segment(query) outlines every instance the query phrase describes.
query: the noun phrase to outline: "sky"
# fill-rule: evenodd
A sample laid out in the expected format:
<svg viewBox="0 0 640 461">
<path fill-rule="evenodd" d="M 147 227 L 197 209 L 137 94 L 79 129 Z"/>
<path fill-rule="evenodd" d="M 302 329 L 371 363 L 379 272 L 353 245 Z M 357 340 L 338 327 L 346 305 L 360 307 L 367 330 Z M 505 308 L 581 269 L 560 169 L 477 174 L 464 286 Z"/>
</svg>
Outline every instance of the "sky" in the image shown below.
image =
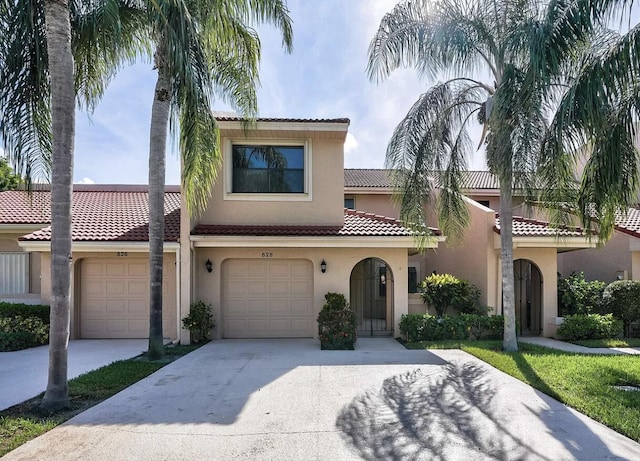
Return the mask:
<svg viewBox="0 0 640 461">
<path fill-rule="evenodd" d="M 367 50 L 384 14 L 391 11 L 397 0 L 287 0 L 294 29 L 294 53 L 286 54 L 282 47 L 280 34 L 269 25 L 258 28 L 262 45 L 262 57 L 260 71 L 261 87 L 258 93 L 259 113 L 261 117 L 306 118 L 349 118 L 351 122 L 345 145 L 345 168 L 382 168 L 387 144 L 393 130 L 419 96 L 430 86 L 428 81 L 420 80 L 413 69 L 396 70 L 385 82 L 378 84 L 370 82 L 366 74 Z M 92 115 L 78 112 L 76 130 L 74 182 L 121 184 L 146 184 L 148 180 L 148 150 L 150 115 L 153 91 L 157 74 L 149 63 L 138 63 L 122 70 L 111 83 L 103 99 Z M 178 184 L 180 175 L 177 151 L 170 142 L 167 153 L 166 184 Z M 485 169 L 482 154 L 476 154 L 468 166 L 473 169 Z M 231 110 L 220 101 L 214 101 L 213 110 Z"/>
</svg>

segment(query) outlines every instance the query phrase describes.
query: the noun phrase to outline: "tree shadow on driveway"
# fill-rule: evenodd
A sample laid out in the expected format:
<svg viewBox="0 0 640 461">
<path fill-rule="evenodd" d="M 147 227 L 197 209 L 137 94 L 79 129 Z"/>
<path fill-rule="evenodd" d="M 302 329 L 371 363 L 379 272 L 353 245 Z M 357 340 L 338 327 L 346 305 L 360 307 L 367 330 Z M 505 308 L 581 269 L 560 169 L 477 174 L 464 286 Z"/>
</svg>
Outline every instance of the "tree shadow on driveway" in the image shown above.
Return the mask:
<svg viewBox="0 0 640 461">
<path fill-rule="evenodd" d="M 343 409 L 336 422 L 343 439 L 365 459 L 371 460 L 386 459 L 398 460 L 423 459 L 457 460 L 464 459 L 555 459 L 546 456 L 530 443 L 519 438 L 506 428 L 496 414 L 494 383 L 486 378 L 487 370 L 471 361 L 460 364 L 451 363 L 430 375 L 424 375 L 419 370 L 388 378 L 380 389 L 372 390 L 359 396 Z"/>
</svg>

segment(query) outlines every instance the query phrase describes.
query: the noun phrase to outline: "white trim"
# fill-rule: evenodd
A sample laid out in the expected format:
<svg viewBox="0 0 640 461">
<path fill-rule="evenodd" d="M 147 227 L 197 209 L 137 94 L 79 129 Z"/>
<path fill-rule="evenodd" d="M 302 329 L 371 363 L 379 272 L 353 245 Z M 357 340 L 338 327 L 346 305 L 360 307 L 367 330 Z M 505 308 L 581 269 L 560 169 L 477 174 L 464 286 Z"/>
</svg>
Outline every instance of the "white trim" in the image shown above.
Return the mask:
<svg viewBox="0 0 640 461">
<path fill-rule="evenodd" d="M 72 242 L 72 251 L 83 252 L 116 252 L 120 251 L 135 252 L 149 252 L 149 242 Z M 51 252 L 51 241 L 18 241 L 19 246 L 23 248 L 27 251 L 44 252 Z M 180 248 L 180 244 L 176 242 L 165 242 L 163 247 L 164 253 L 173 252 Z"/>
<path fill-rule="evenodd" d="M 347 195 L 394 195 L 394 189 L 387 187 L 344 187 L 344 194 Z"/>
<path fill-rule="evenodd" d="M 236 201 L 264 201 L 279 202 L 312 201 L 312 139 L 262 139 L 247 139 L 225 138 L 223 146 L 223 200 Z M 302 146 L 304 150 L 304 193 L 232 193 L 232 186 L 233 168 L 232 149 L 233 144 L 254 145 Z"/>
<path fill-rule="evenodd" d="M 192 245 L 196 248 L 253 248 L 265 246 L 279 248 L 400 248 L 415 249 L 415 241 L 413 237 L 361 237 L 357 236 L 349 237 L 342 236 L 338 237 L 279 236 L 191 236 Z M 445 242 L 445 237 L 438 236 L 430 238 L 426 248 L 437 248 L 440 242 Z"/>
<path fill-rule="evenodd" d="M 513 236 L 513 248 L 555 248 L 559 249 L 572 248 L 578 249 L 595 248 L 597 247 L 597 243 L 585 237 L 557 237 L 553 236 L 523 237 L 519 237 Z M 494 249 L 501 249 L 500 235 L 496 234 L 494 237 Z"/>
<path fill-rule="evenodd" d="M 222 120 L 217 122 L 220 130 L 244 130 L 248 128 L 252 130 L 295 131 L 328 132 L 342 132 L 346 133 L 350 124 L 346 122 L 325 122 L 277 121 L 258 121 L 254 124 L 249 123 L 248 126 L 245 122 L 239 121 L 226 121 Z"/>
<path fill-rule="evenodd" d="M 42 229 L 50 226 L 50 223 L 40 223 L 38 224 L 0 224 L 0 233 L 11 233 L 20 232 L 31 233 Z"/>
</svg>

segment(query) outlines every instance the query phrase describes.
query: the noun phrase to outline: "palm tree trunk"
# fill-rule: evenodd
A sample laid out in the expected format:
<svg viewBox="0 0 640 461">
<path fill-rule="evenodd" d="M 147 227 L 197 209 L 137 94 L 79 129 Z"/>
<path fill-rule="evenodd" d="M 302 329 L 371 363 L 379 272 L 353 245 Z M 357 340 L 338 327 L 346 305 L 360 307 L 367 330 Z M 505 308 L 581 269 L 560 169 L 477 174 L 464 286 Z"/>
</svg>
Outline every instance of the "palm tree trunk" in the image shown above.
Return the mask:
<svg viewBox="0 0 640 461">
<path fill-rule="evenodd" d="M 149 173 L 149 233 L 150 283 L 150 309 L 149 354 L 150 359 L 156 359 L 164 355 L 163 342 L 162 308 L 163 301 L 162 292 L 163 270 L 164 216 L 165 164 L 165 157 L 171 93 L 170 82 L 164 63 L 164 49 L 163 45 L 158 45 L 155 56 L 155 63 L 158 70 L 158 77 L 155 89 L 152 108 L 150 134 Z"/>
<path fill-rule="evenodd" d="M 506 351 L 517 351 L 518 349 L 515 324 L 516 320 L 515 315 L 514 274 L 513 263 L 513 246 L 512 223 L 513 214 L 512 207 L 512 179 L 510 176 L 507 180 L 501 179 L 500 184 L 500 228 L 501 250 L 502 286 L 502 294 L 503 312 L 505 321 L 503 343 L 503 349 Z"/>
<path fill-rule="evenodd" d="M 70 324 L 70 297 L 72 252 L 71 247 L 71 212 L 74 134 L 75 128 L 75 109 L 74 66 L 71 48 L 71 30 L 68 0 L 47 0 L 45 4 L 46 31 L 51 89 L 53 147 L 51 195 L 51 270 L 52 286 L 48 383 L 41 406 L 51 412 L 69 406 L 67 374 L 68 347 Z"/>
</svg>

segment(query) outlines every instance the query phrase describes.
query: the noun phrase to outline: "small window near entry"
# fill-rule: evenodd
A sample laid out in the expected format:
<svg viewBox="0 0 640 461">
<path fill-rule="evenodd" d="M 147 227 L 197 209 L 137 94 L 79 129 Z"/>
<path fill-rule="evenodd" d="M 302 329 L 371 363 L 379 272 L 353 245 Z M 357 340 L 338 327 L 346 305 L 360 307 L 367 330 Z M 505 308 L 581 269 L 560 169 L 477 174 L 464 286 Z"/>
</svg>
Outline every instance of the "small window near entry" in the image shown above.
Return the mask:
<svg viewBox="0 0 640 461">
<path fill-rule="evenodd" d="M 418 291 L 417 268 L 415 267 L 408 267 L 408 292 L 411 293 L 417 293 Z"/>
<path fill-rule="evenodd" d="M 486 200 L 479 200 L 476 202 L 488 208 L 490 208 L 490 201 Z"/>
<path fill-rule="evenodd" d="M 351 197 L 345 197 L 344 200 L 344 207 L 350 209 L 355 209 L 355 198 Z"/>
<path fill-rule="evenodd" d="M 233 173 L 232 178 L 232 193 L 305 193 L 305 164 L 304 146 L 251 145 L 233 145 L 232 150 Z"/>
</svg>

